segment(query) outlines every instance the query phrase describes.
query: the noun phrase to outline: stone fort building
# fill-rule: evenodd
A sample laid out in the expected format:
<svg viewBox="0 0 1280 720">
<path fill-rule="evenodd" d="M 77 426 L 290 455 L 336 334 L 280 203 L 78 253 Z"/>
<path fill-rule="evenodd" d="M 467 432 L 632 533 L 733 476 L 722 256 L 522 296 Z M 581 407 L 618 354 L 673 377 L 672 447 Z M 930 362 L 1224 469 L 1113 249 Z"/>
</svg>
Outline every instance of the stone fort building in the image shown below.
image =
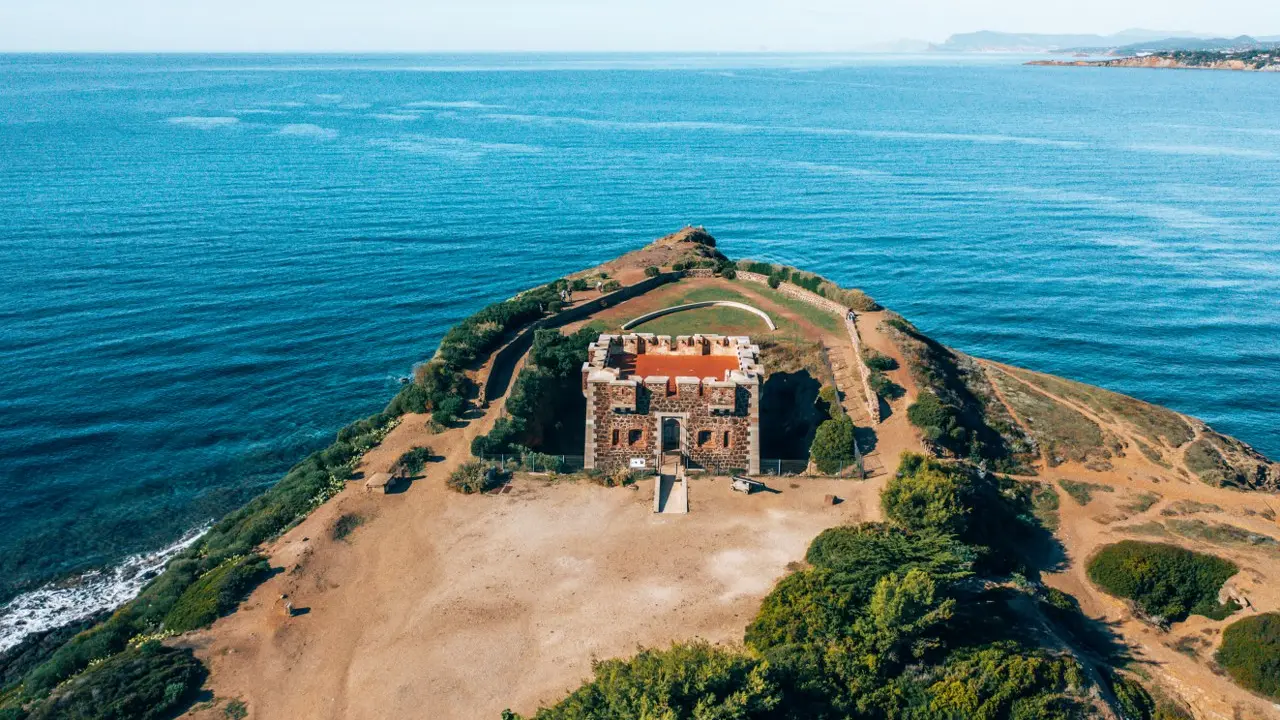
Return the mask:
<svg viewBox="0 0 1280 720">
<path fill-rule="evenodd" d="M 742 470 L 758 475 L 760 460 L 759 407 L 763 370 L 758 360 L 759 349 L 746 337 L 700 335 L 671 337 L 648 334 L 603 335 L 589 348 L 587 361 L 583 366 L 583 390 L 587 400 L 585 451 L 585 467 L 611 470 L 621 467 L 661 469 L 665 453 L 669 463 L 677 454 L 692 467 Z"/>
</svg>

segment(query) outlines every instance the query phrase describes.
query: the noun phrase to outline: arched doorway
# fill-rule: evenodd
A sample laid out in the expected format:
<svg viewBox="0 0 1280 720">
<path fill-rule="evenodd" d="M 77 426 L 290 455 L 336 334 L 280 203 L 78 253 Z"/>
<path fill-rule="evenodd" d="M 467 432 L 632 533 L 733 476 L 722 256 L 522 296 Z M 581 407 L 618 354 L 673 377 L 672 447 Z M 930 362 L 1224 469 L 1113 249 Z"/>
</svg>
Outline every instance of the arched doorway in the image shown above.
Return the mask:
<svg viewBox="0 0 1280 720">
<path fill-rule="evenodd" d="M 662 420 L 661 445 L 661 452 L 679 452 L 681 449 L 681 419 L 676 417 L 667 417 Z"/>
</svg>

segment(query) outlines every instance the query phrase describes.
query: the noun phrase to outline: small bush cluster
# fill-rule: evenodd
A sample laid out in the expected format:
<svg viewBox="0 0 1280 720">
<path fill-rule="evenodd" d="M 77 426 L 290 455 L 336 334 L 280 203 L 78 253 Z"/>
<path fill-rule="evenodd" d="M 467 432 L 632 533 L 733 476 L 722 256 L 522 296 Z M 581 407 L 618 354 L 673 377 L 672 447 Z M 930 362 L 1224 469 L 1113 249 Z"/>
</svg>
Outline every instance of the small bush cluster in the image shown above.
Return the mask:
<svg viewBox="0 0 1280 720">
<path fill-rule="evenodd" d="M 331 537 L 336 541 L 345 541 L 351 534 L 357 528 L 364 524 L 365 520 L 364 516 L 357 513 L 352 513 L 348 512 L 341 515 L 334 523 L 331 529 Z"/>
<path fill-rule="evenodd" d="M 566 281 L 558 281 L 522 293 L 511 299 L 489 305 L 450 328 L 441 341 L 437 355 L 447 364 L 456 368 L 467 367 L 496 348 L 508 333 L 547 314 L 552 303 L 560 303 L 559 293 L 570 285 Z"/>
<path fill-rule="evenodd" d="M 1114 492 L 1114 488 L 1110 486 L 1063 478 L 1058 481 L 1063 490 L 1078 504 L 1082 506 L 1088 505 L 1092 501 L 1094 492 L 1104 492 L 1109 493 Z"/>
<path fill-rule="evenodd" d="M 414 447 L 402 454 L 395 465 L 409 475 L 415 475 L 423 470 L 426 464 L 432 460 L 434 453 L 430 447 L 420 446 Z"/>
<path fill-rule="evenodd" d="M 252 555 L 241 558 L 233 558 L 226 561 L 220 566 L 203 575 L 180 596 L 163 621 L 164 630 L 181 633 L 209 625 L 218 618 L 232 612 L 255 587 L 270 574 L 271 570 L 266 558 L 261 555 Z"/>
<path fill-rule="evenodd" d="M 748 260 L 738 261 L 736 266 L 740 270 L 766 276 L 769 287 L 776 289 L 784 282 L 792 284 L 854 310 L 865 312 L 879 311 L 883 308 L 860 290 L 845 289 L 817 274 L 801 271 L 791 267 Z"/>
<path fill-rule="evenodd" d="M 498 473 L 490 466 L 481 462 L 470 462 L 462 465 L 453 471 L 446 480 L 447 486 L 456 491 L 465 494 L 472 494 L 485 492 L 495 486 L 498 482 Z"/>
<path fill-rule="evenodd" d="M 887 400 L 894 400 L 900 398 L 905 395 L 905 389 L 890 379 L 882 371 L 872 370 L 868 378 L 868 383 L 874 393 L 878 396 Z"/>
<path fill-rule="evenodd" d="M 661 273 L 660 269 L 656 266 L 649 266 L 645 268 L 644 273 L 646 277 L 656 277 Z"/>
<path fill-rule="evenodd" d="M 97 720 L 160 720 L 171 717 L 191 702 L 208 673 L 189 649 L 168 648 L 153 640 L 135 648 L 124 651 L 72 680 L 31 709 L 28 720 L 52 720 L 56 718 L 81 718 Z"/>
<path fill-rule="evenodd" d="M 389 403 L 384 412 L 393 415 L 432 412 L 435 419 L 443 424 L 452 424 L 465 408 L 465 398 L 472 390 L 472 383 L 459 367 L 452 366 L 440 357 L 414 367 L 413 380 L 405 384 L 400 391 Z"/>
<path fill-rule="evenodd" d="M 1199 614 L 1219 620 L 1239 608 L 1218 604 L 1218 595 L 1224 583 L 1239 570 L 1237 566 L 1228 560 L 1170 545 L 1126 540 L 1103 548 L 1089 561 L 1087 570 L 1091 580 L 1109 594 L 1131 600 L 1144 613 L 1161 622 L 1183 621 L 1189 614 Z"/>
<path fill-rule="evenodd" d="M 862 356 L 864 362 L 870 370 L 875 371 L 883 372 L 895 370 L 899 367 L 897 361 L 893 358 L 876 350 L 869 348 L 863 350 Z"/>
<path fill-rule="evenodd" d="M 1224 631 L 1221 645 L 1215 656 L 1215 661 L 1241 686 L 1276 700 L 1280 700 L 1280 613 L 1266 613 L 1238 620 Z"/>
</svg>

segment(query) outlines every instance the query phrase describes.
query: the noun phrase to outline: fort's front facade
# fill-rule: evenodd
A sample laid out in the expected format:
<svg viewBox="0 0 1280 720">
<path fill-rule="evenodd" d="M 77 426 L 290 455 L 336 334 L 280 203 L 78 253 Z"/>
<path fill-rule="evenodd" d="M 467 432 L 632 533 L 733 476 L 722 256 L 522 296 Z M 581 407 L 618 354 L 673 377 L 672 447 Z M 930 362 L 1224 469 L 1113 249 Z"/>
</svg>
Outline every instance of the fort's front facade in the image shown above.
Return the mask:
<svg viewBox="0 0 1280 720">
<path fill-rule="evenodd" d="M 587 361 L 583 366 L 583 390 L 587 399 L 585 455 L 585 467 L 612 470 L 619 467 L 660 468 L 663 454 L 679 454 L 691 466 L 758 473 L 760 461 L 759 403 L 763 372 L 758 360 L 759 349 L 746 337 L 703 335 L 670 337 L 647 334 L 605 335 L 590 347 Z"/>
</svg>

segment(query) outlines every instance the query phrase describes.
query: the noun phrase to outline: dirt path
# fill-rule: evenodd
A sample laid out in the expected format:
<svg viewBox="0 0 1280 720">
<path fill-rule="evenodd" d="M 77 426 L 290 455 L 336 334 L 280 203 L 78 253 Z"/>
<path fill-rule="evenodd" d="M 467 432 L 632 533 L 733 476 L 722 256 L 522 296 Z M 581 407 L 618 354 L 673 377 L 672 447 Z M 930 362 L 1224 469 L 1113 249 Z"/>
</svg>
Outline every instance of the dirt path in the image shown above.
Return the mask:
<svg viewBox="0 0 1280 720">
<path fill-rule="evenodd" d="M 897 369 L 886 372 L 888 378 L 905 389 L 904 396 L 890 403 L 882 400 L 881 405 L 882 422 L 875 427 L 877 442 L 876 453 L 890 475 L 896 472 L 899 458 L 903 452 L 925 452 L 919 435 L 907 420 L 906 409 L 918 396 L 919 391 L 907 368 L 907 364 L 898 346 L 880 327 L 885 317 L 885 311 L 870 313 L 858 313 L 856 323 L 861 340 L 866 347 L 893 358 L 897 363 Z"/>
</svg>

